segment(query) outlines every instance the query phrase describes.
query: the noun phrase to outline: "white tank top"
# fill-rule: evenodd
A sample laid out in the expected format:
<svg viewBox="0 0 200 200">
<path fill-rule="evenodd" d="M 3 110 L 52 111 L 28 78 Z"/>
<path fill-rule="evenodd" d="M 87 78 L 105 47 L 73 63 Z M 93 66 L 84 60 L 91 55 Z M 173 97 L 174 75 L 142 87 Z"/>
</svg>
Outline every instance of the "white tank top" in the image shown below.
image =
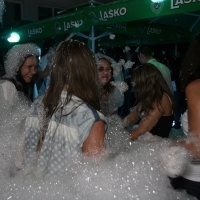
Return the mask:
<svg viewBox="0 0 200 200">
<path fill-rule="evenodd" d="M 188 165 L 186 170 L 184 174 L 181 176 L 189 180 L 193 181 L 200 182 L 200 161 L 197 161 L 195 160 L 193 161 Z M 188 115 L 187 111 L 182 115 L 181 120 L 183 131 L 186 136 L 188 136 L 189 132 L 188 125 Z"/>
</svg>

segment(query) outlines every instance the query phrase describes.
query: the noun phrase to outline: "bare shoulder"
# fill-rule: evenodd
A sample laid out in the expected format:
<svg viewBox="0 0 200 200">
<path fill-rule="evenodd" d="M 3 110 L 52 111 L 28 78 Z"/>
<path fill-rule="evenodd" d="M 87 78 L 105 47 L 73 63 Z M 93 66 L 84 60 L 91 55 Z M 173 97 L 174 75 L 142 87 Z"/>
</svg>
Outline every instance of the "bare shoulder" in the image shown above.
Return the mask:
<svg viewBox="0 0 200 200">
<path fill-rule="evenodd" d="M 163 93 L 163 95 L 162 100 L 169 101 L 170 101 L 170 97 L 165 93 Z"/>
<path fill-rule="evenodd" d="M 169 116 L 167 115 L 171 115 L 172 111 L 172 103 L 170 97 L 166 94 L 164 92 L 162 99 L 162 105 L 161 110 L 162 108 L 164 113 L 162 114 Z"/>
<path fill-rule="evenodd" d="M 198 80 L 193 81 L 187 85 L 186 89 L 185 90 L 186 95 L 187 99 L 191 97 L 192 96 L 200 96 L 200 79 L 196 79 Z"/>
<path fill-rule="evenodd" d="M 168 106 L 168 103 L 171 107 L 172 102 L 171 104 L 171 100 L 169 96 L 165 93 L 164 92 L 162 99 L 162 104 L 166 105 L 167 104 Z"/>
</svg>

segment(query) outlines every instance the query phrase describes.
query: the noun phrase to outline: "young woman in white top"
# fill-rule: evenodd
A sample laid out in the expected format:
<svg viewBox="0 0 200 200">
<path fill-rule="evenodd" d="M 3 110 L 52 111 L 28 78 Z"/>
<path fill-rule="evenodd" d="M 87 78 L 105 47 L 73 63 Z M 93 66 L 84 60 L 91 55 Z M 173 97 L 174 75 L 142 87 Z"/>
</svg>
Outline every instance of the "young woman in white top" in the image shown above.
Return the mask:
<svg viewBox="0 0 200 200">
<path fill-rule="evenodd" d="M 182 176 L 172 180 L 172 184 L 174 184 L 175 188 L 181 188 L 186 190 L 190 194 L 195 196 L 200 200 L 200 54 L 200 35 L 199 33 L 193 41 L 192 41 L 186 54 L 182 62 L 181 67 L 181 85 L 182 89 L 185 93 L 187 101 L 187 110 L 181 119 L 183 127 L 184 132 L 187 136 L 187 138 L 183 140 L 177 142 L 177 145 L 180 145 L 185 148 L 191 153 L 193 157 L 193 161 L 187 166 L 186 170 Z"/>
<path fill-rule="evenodd" d="M 57 48 L 53 60 L 49 86 L 44 96 L 37 101 L 35 101 L 25 124 L 26 129 L 25 136 L 25 156 L 24 158 L 27 171 L 27 174 L 33 174 L 40 177 L 47 175 L 62 175 L 70 170 L 69 166 L 71 159 L 75 159 L 80 155 L 84 154 L 88 156 L 96 156 L 102 153 L 104 148 L 105 128 L 106 128 L 104 116 L 99 112 L 100 106 L 98 91 L 98 76 L 95 58 L 91 50 L 83 43 L 73 40 L 69 40 L 61 43 Z"/>
<path fill-rule="evenodd" d="M 14 102 L 15 98 L 17 98 L 19 93 L 22 93 L 29 101 L 33 101 L 34 97 L 34 85 L 38 77 L 38 69 L 39 57 L 41 53 L 40 49 L 36 44 L 32 43 L 28 43 L 24 44 L 21 44 L 13 46 L 7 53 L 6 55 L 6 59 L 4 65 L 6 73 L 3 78 L 4 79 L 1 83 L 1 86 L 3 91 L 3 95 L 7 102 L 12 103 Z"/>
</svg>

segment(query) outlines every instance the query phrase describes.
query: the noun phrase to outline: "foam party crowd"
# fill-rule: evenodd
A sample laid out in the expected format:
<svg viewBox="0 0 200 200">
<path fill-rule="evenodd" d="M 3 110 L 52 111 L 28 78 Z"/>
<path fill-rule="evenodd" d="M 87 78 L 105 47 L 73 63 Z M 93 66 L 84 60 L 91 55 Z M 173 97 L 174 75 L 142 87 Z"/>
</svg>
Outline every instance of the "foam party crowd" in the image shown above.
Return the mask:
<svg viewBox="0 0 200 200">
<path fill-rule="evenodd" d="M 171 71 L 163 63 L 159 63 L 153 56 L 153 50 L 147 45 L 142 45 L 134 50 L 141 64 L 133 62 L 131 48 L 127 46 L 123 49 L 126 59 L 115 60 L 103 52 L 93 53 L 85 43 L 67 38 L 58 44 L 52 39 L 45 41 L 43 50 L 35 43 L 18 44 L 9 49 L 5 56 L 4 64 L 5 72 L 0 78 L 0 200 L 59 200 L 63 199 L 90 200 L 189 200 L 200 199 L 200 127 L 199 123 L 200 117 L 199 93 L 200 81 L 200 62 L 198 54 L 200 50 L 200 35 L 199 33 L 190 45 L 183 61 L 180 75 L 181 89 L 185 94 L 187 101 L 187 108 L 184 113 L 177 113 L 177 105 Z M 180 138 L 170 138 L 174 121 L 181 124 L 176 125 L 185 133 Z M 0 7 L 4 10 L 4 4 L 0 0 Z"/>
<path fill-rule="evenodd" d="M 148 142 L 149 136 L 148 134 L 142 138 L 134 142 L 130 142 L 127 135 L 124 132 L 119 122 L 113 118 L 110 128 L 110 146 L 99 158 L 78 158 L 77 156 L 75 161 L 70 161 L 66 167 L 66 172 L 59 176 L 46 177 L 41 179 L 28 177 L 24 176 L 21 170 L 17 166 L 18 158 L 16 151 L 21 142 L 23 132 L 22 125 L 25 120 L 20 120 L 27 114 L 26 110 L 28 105 L 24 102 L 16 102 L 12 110 L 1 100 L 1 133 L 0 147 L 1 155 L 0 174 L 1 180 L 0 195 L 0 199 L 16 200 L 17 199 L 23 200 L 30 199 L 36 200 L 45 199 L 86 199 L 90 200 L 95 199 L 139 199 L 145 200 L 152 199 L 158 200 L 163 199 L 172 199 L 191 200 L 196 198 L 189 195 L 184 191 L 176 191 L 171 187 L 168 175 L 175 176 L 183 170 L 185 164 L 190 161 L 186 157 L 187 153 L 179 149 L 166 150 L 169 148 L 169 143 L 166 139 L 156 140 L 150 143 Z M 170 150 L 172 155 L 175 154 L 174 157 L 166 154 Z"/>
<path fill-rule="evenodd" d="M 140 199 L 144 200 L 151 199 L 182 199 L 197 199 L 182 190 L 174 190 L 169 179 L 181 176 L 192 159 L 191 154 L 183 147 L 174 145 L 171 139 L 154 135 L 147 130 L 135 140 L 130 140 L 129 130 L 124 128 L 124 123 L 116 112 L 116 108 L 120 106 L 122 101 L 117 101 L 128 88 L 127 84 L 119 81 L 111 82 L 111 86 L 116 87 L 117 92 L 110 93 L 110 98 L 102 108 L 101 112 L 95 112 L 93 108 L 87 106 L 87 113 L 92 110 L 97 121 L 93 122 L 92 131 L 96 122 L 103 122 L 98 127 L 95 134 L 102 130 L 101 125 L 104 124 L 103 129 L 106 133 L 102 140 L 104 148 L 94 147 L 102 137 L 97 138 L 91 137 L 95 142 L 87 141 L 86 137 L 90 138 L 91 131 L 90 130 L 92 117 L 86 120 L 88 114 L 84 114 L 83 102 L 79 98 L 71 96 L 70 107 L 62 108 L 66 103 L 66 95 L 74 87 L 73 72 L 81 79 L 86 78 L 84 87 L 90 90 L 91 84 L 86 83 L 94 80 L 94 84 L 98 76 L 103 82 L 96 88 L 104 98 L 104 83 L 109 77 L 101 75 L 103 70 L 106 74 L 111 72 L 111 67 L 99 70 L 99 76 L 96 69 L 88 65 L 93 71 L 94 79 L 86 77 L 83 68 L 75 70 L 73 65 L 76 61 L 74 55 L 81 54 L 80 58 L 86 60 L 82 63 L 89 62 L 101 67 L 101 59 L 108 59 L 114 68 L 113 75 L 116 79 L 119 74 L 119 69 L 125 62 L 118 63 L 103 54 L 98 54 L 95 58 L 86 45 L 77 41 L 70 40 L 63 42 L 57 47 L 53 61 L 50 82 L 46 96 L 51 103 L 51 94 L 58 91 L 62 82 L 55 83 L 56 76 L 67 81 L 67 87 L 61 87 L 61 96 L 50 118 L 44 118 L 45 110 L 41 102 L 45 103 L 43 96 L 36 99 L 32 103 L 30 93 L 25 93 L 25 88 L 19 89 L 16 95 L 10 88 L 9 93 L 4 89 L 10 87 L 11 80 L 15 80 L 11 83 L 17 86 L 16 82 L 20 82 L 19 73 L 24 74 L 24 63 L 31 61 L 31 68 L 35 69 L 34 64 L 37 60 L 32 56 L 36 56 L 40 53 L 37 45 L 31 44 L 17 45 L 8 52 L 5 64 L 7 71 L 5 80 L 1 80 L 1 93 L 0 114 L 1 131 L 0 150 L 0 174 L 1 178 L 0 199 L 35 199 L 103 199 Z M 69 57 L 68 71 L 59 70 L 60 65 L 55 62 Z M 76 136 L 73 123 L 78 124 L 78 132 L 90 131 L 86 136 Z M 35 76 L 35 70 L 30 70 L 24 79 L 28 80 Z M 63 123 L 70 123 L 72 127 L 63 132 Z M 90 145 L 85 147 L 85 142 L 75 145 L 76 140 L 86 140 Z M 41 147 L 37 147 L 44 130 L 48 131 L 42 137 Z M 73 54 L 72 48 L 79 49 Z M 54 130 L 52 137 L 49 127 Z M 25 62 L 20 60 L 21 56 L 25 58 Z M 31 56 L 27 57 L 27 49 Z M 60 62 L 64 67 L 66 62 Z M 145 68 L 153 69 L 151 65 Z M 16 77 L 10 80 L 6 77 Z M 81 118 L 74 120 L 80 114 Z M 67 121 L 61 120 L 67 116 Z M 51 124 L 46 128 L 46 122 Z M 68 142 L 73 141 L 72 147 Z M 135 130 L 142 125 L 138 124 Z M 65 117 L 60 118 L 60 113 Z M 54 86 L 58 88 L 54 92 Z M 67 73 L 71 76 L 62 75 Z M 63 52 L 68 55 L 63 56 Z M 158 77 L 162 77 L 161 72 Z M 138 84 L 137 79 L 134 84 Z M 34 114 L 38 115 L 38 120 Z M 82 75 L 79 75 L 81 69 Z M 12 62 L 16 63 L 15 67 Z M 33 90 L 35 87 L 30 86 Z"/>
</svg>

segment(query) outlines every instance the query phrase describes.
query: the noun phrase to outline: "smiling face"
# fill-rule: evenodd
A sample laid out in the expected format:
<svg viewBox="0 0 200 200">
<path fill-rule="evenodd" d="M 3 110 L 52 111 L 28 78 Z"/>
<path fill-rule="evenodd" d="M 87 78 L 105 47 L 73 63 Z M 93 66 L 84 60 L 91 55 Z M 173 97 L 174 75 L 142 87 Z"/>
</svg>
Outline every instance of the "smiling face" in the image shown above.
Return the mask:
<svg viewBox="0 0 200 200">
<path fill-rule="evenodd" d="M 98 69 L 100 83 L 103 87 L 105 85 L 111 80 L 112 76 L 112 70 L 111 65 L 108 60 L 107 60 L 103 58 L 101 59 L 100 60 L 100 65 Z"/>
<path fill-rule="evenodd" d="M 37 73 L 38 69 L 38 59 L 34 56 L 31 56 L 27 57 L 25 61 L 21 67 L 20 70 L 21 74 L 23 78 L 26 83 L 30 83 L 34 75 Z"/>
</svg>

